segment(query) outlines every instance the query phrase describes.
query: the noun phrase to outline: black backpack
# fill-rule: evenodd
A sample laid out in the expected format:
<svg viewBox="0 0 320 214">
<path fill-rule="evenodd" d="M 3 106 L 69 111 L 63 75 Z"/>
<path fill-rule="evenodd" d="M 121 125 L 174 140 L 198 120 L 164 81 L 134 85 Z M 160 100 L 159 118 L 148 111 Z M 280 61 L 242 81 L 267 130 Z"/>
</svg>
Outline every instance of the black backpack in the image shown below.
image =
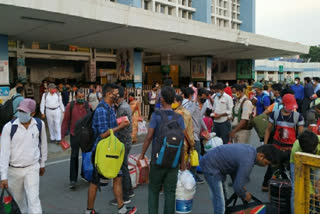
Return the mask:
<svg viewBox="0 0 320 214">
<path fill-rule="evenodd" d="M 76 141 L 79 145 L 83 153 L 84 152 L 90 152 L 92 149 L 96 140 L 96 137 L 92 128 L 92 121 L 95 111 L 94 112 L 88 111 L 86 116 L 85 116 L 77 121 L 75 125 L 75 129 L 74 131 L 75 137 L 75 143 Z M 106 108 L 103 104 L 99 104 L 97 107 L 97 108 L 101 106 L 102 107 Z"/>
<path fill-rule="evenodd" d="M 15 96 L 8 100 L 2 105 L 0 103 L 0 133 L 1 133 L 3 128 L 6 123 L 10 121 L 15 113 L 14 111 L 13 113 L 13 102 L 16 98 L 21 97 L 23 96 L 19 95 L 17 96 Z"/>
<path fill-rule="evenodd" d="M 168 115 L 162 110 L 158 110 L 154 113 L 161 115 L 161 121 L 162 121 L 159 125 L 158 134 L 155 145 L 152 145 L 156 148 L 154 149 L 156 157 L 156 165 L 166 168 L 175 168 L 179 165 L 183 146 L 184 146 L 184 133 L 182 127 L 178 123 L 178 119 L 180 115 L 174 112 L 171 120 L 168 119 Z"/>
</svg>

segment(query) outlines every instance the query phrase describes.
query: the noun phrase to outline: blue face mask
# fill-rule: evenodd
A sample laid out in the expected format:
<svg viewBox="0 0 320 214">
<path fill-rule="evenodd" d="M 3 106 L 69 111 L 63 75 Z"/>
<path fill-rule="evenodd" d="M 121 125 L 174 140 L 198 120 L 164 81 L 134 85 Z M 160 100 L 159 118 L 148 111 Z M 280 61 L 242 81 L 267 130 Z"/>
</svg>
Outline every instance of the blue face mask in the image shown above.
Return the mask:
<svg viewBox="0 0 320 214">
<path fill-rule="evenodd" d="M 27 123 L 31 120 L 32 116 L 31 118 L 31 113 L 29 113 L 18 111 L 18 118 L 21 123 Z"/>
<path fill-rule="evenodd" d="M 222 94 L 219 92 L 215 94 L 217 95 L 215 96 L 221 97 Z"/>
</svg>

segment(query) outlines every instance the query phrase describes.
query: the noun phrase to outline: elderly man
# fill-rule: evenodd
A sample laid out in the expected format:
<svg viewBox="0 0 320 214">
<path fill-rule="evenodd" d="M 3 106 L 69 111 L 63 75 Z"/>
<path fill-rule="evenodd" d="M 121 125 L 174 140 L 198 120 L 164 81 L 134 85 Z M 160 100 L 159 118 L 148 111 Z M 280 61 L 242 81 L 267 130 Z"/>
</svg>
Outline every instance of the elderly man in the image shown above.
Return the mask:
<svg viewBox="0 0 320 214">
<path fill-rule="evenodd" d="M 62 101 L 61 95 L 57 92 L 56 85 L 53 83 L 48 84 L 49 92 L 44 93 L 41 100 L 40 109 L 42 116 L 43 120 L 46 116 L 47 118 L 48 126 L 50 134 L 50 138 L 51 142 L 54 142 L 59 143 L 61 140 L 61 115 L 64 111 L 65 110 L 64 105 Z"/>
</svg>

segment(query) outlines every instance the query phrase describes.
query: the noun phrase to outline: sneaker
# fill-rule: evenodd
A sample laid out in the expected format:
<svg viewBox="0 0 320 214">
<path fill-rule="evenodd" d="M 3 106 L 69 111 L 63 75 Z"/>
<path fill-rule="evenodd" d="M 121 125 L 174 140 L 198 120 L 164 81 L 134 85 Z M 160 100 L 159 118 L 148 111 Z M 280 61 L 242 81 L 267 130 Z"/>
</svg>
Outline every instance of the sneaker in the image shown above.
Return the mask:
<svg viewBox="0 0 320 214">
<path fill-rule="evenodd" d="M 204 184 L 206 182 L 204 180 L 199 177 L 196 178 L 196 183 L 199 184 Z"/>
<path fill-rule="evenodd" d="M 133 191 L 129 193 L 129 197 L 132 198 L 136 195 L 135 194 Z"/>
<path fill-rule="evenodd" d="M 109 201 L 109 205 L 118 206 L 117 201 L 118 200 L 114 199 Z M 131 203 L 131 200 L 129 199 L 125 200 L 125 198 L 123 201 L 125 205 Z"/>
<path fill-rule="evenodd" d="M 126 207 L 125 205 L 119 209 L 118 210 L 118 214 L 135 214 L 137 212 L 137 208 L 135 207 Z"/>
<path fill-rule="evenodd" d="M 85 214 L 100 214 L 97 212 L 93 209 L 94 210 L 88 210 L 88 208 L 85 212 Z"/>
<path fill-rule="evenodd" d="M 69 184 L 69 188 L 71 189 L 75 189 L 76 187 L 76 182 L 75 181 L 71 181 Z"/>
</svg>

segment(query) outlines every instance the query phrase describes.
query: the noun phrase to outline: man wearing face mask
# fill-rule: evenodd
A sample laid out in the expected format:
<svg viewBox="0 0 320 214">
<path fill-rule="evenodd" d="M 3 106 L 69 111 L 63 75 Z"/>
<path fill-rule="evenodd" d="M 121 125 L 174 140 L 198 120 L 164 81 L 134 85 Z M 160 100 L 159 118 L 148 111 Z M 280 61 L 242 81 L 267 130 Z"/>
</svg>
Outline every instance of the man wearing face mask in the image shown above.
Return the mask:
<svg viewBox="0 0 320 214">
<path fill-rule="evenodd" d="M 303 115 L 295 111 L 298 107 L 293 94 L 287 94 L 282 97 L 283 109 L 275 111 L 270 114 L 268 126 L 265 133 L 264 142 L 266 144 L 268 144 L 269 138 L 272 137 L 272 144 L 278 149 L 284 152 L 289 161 L 291 149 L 293 145 L 297 138 L 296 131 L 298 131 L 298 134 L 302 133 L 304 129 L 304 120 Z M 270 166 L 265 175 L 263 184 L 262 191 L 268 191 L 268 183 L 273 174 L 274 170 Z M 274 136 L 270 136 L 273 126 L 275 127 Z"/>
<path fill-rule="evenodd" d="M 65 111 L 61 129 L 61 136 L 63 141 L 69 130 L 70 136 L 71 151 L 70 162 L 70 177 L 69 175 L 70 182 L 69 187 L 73 190 L 76 186 L 78 174 L 79 164 L 79 145 L 76 141 L 75 143 L 74 131 L 76 122 L 85 116 L 90 111 L 90 107 L 89 105 L 85 100 L 84 90 L 81 88 L 76 91 L 76 100 L 69 103 L 66 107 L 66 111 Z"/>
<path fill-rule="evenodd" d="M 201 108 L 200 107 L 201 111 L 201 115 L 204 116 L 205 116 L 206 110 L 208 109 L 212 110 L 213 108 L 213 101 L 209 95 L 209 92 L 205 89 L 199 89 L 198 92 L 198 103 Z"/>
<path fill-rule="evenodd" d="M 302 102 L 304 98 L 304 88 L 300 83 L 300 78 L 298 77 L 296 77 L 294 82 L 295 84 L 291 86 L 291 89 L 294 91 L 297 104 L 298 104 L 298 110 L 301 114 L 302 110 Z"/>
<path fill-rule="evenodd" d="M 102 97 L 101 93 L 96 91 L 96 87 L 92 84 L 90 86 L 88 98 L 88 101 L 92 108 L 92 110 L 95 110 L 99 103 Z"/>
<path fill-rule="evenodd" d="M 249 142 L 250 132 L 251 132 L 248 126 L 249 120 L 253 113 L 253 106 L 251 102 L 244 93 L 244 87 L 245 86 L 236 84 L 232 86 L 232 89 L 235 89 L 236 93 L 237 100 L 235 105 L 232 111 L 233 113 L 233 117 L 232 128 L 233 128 L 230 134 L 230 138 L 233 139 L 233 142 L 238 143 L 247 143 Z"/>
<path fill-rule="evenodd" d="M 216 96 L 215 96 L 213 109 L 215 114 L 214 119 L 214 131 L 218 137 L 222 138 L 224 144 L 227 144 L 229 140 L 229 136 L 231 129 L 231 125 L 230 120 L 232 117 L 233 101 L 231 97 L 227 94 L 224 92 L 225 86 L 223 83 L 218 83 L 216 86 Z"/>
<path fill-rule="evenodd" d="M 257 99 L 256 106 L 256 114 L 257 116 L 261 114 L 267 109 L 271 102 L 270 103 L 270 98 L 267 94 L 263 93 L 263 87 L 262 83 L 258 82 L 257 82 L 253 84 L 252 88 L 253 88 L 252 92 L 256 94 L 256 101 Z"/>
<path fill-rule="evenodd" d="M 318 77 L 313 77 L 312 80 L 312 82 L 314 86 L 314 93 L 315 95 L 317 91 L 320 90 L 320 78 Z"/>
<path fill-rule="evenodd" d="M 40 110 L 43 120 L 46 116 L 47 118 L 48 126 L 50 134 L 50 138 L 51 142 L 54 142 L 59 143 L 61 140 L 61 113 L 63 113 L 65 109 L 63 104 L 61 95 L 57 92 L 56 85 L 53 83 L 48 84 L 49 92 L 44 93 L 41 100 L 40 106 Z"/>
<path fill-rule="evenodd" d="M 18 118 L 9 122 L 4 126 L 0 143 L 1 144 L 0 153 L 0 167 L 1 181 L 0 188 L 8 188 L 19 207 L 22 213 L 42 213 L 41 203 L 39 197 L 39 182 L 40 178 L 45 172 L 45 163 L 47 159 L 47 141 L 45 123 L 38 118 L 34 118 L 36 106 L 36 102 L 31 99 L 25 99 L 20 102 L 18 109 Z"/>
</svg>

